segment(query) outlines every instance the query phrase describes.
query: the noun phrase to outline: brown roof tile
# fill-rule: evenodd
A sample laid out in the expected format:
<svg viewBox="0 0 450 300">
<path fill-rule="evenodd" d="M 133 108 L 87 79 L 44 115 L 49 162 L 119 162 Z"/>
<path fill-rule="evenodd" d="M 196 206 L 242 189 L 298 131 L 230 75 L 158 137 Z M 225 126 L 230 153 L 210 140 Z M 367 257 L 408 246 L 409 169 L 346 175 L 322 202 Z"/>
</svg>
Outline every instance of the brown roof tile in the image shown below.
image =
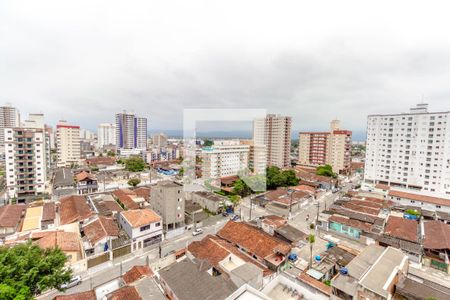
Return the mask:
<svg viewBox="0 0 450 300">
<path fill-rule="evenodd" d="M 153 276 L 153 272 L 151 271 L 150 267 L 144 265 L 142 266 L 134 266 L 127 272 L 123 275 L 123 279 L 126 284 L 130 284 L 144 277 L 149 277 Z"/>
<path fill-rule="evenodd" d="M 88 205 L 84 196 L 73 195 L 60 199 L 60 224 L 62 225 L 84 220 L 89 218 L 93 213 L 89 205 Z"/>
<path fill-rule="evenodd" d="M 15 205 L 11 205 L 1 206 L 0 209 L 0 227 L 17 227 L 20 223 L 23 215 L 26 208 L 26 206 L 21 204 L 17 204 Z"/>
<path fill-rule="evenodd" d="M 147 187 L 140 187 L 133 190 L 133 192 L 139 197 L 141 197 L 147 200 L 149 200 L 151 191 L 151 188 Z"/>
<path fill-rule="evenodd" d="M 111 293 L 106 296 L 107 300 L 140 300 L 142 299 L 139 294 L 136 288 L 132 286 L 125 286 Z"/>
<path fill-rule="evenodd" d="M 418 225 L 417 221 L 405 219 L 400 217 L 390 216 L 387 222 L 384 233 L 390 236 L 409 241 L 414 242 L 418 242 Z"/>
<path fill-rule="evenodd" d="M 98 219 L 90 223 L 83 228 L 84 232 L 86 236 L 92 244 L 96 243 L 100 240 L 107 237 L 115 237 L 119 236 L 119 229 L 114 219 L 101 216 L 99 216 Z"/>
<path fill-rule="evenodd" d="M 52 299 L 56 300 L 96 300 L 96 298 L 95 291 L 91 290 L 89 291 L 83 292 L 66 295 L 62 295 L 56 296 Z"/>
<path fill-rule="evenodd" d="M 331 295 L 331 287 L 313 278 L 306 274 L 302 273 L 298 276 L 298 278 L 299 280 L 305 283 L 322 292 L 328 295 Z"/>
<path fill-rule="evenodd" d="M 76 176 L 76 181 L 78 182 L 83 181 L 88 179 L 91 180 L 96 180 L 95 176 L 85 171 L 83 171 L 79 173 Z"/>
<path fill-rule="evenodd" d="M 116 161 L 114 157 L 91 157 L 93 158 L 86 159 L 86 163 L 89 165 L 114 165 Z"/>
<path fill-rule="evenodd" d="M 135 193 L 127 189 L 118 189 L 120 190 L 115 190 L 113 193 L 116 198 L 128 209 L 137 209 L 140 207 L 139 206 L 130 196 L 130 195 L 135 196 Z"/>
<path fill-rule="evenodd" d="M 440 221 L 428 221 L 424 223 L 424 237 L 423 244 L 425 248 L 430 249 L 450 249 L 450 226 Z"/>
<path fill-rule="evenodd" d="M 63 251 L 80 251 L 80 242 L 78 234 L 73 232 L 53 231 L 52 232 L 48 232 L 48 234 L 44 234 L 42 238 L 37 241 L 38 245 L 42 248 L 52 248 L 59 247 Z"/>
<path fill-rule="evenodd" d="M 47 221 L 54 220 L 55 218 L 56 213 L 55 212 L 55 203 L 53 202 L 48 202 L 43 205 L 43 210 L 42 217 L 41 221 Z"/>
<path fill-rule="evenodd" d="M 450 206 L 450 200 L 448 199 L 441 198 L 422 195 L 405 192 L 393 190 L 390 190 L 388 194 L 389 196 L 402 198 L 416 201 L 425 202 L 437 205 L 448 206 Z"/>
<path fill-rule="evenodd" d="M 271 236 L 263 231 L 243 222 L 238 222 L 229 221 L 225 225 L 217 234 L 220 237 L 232 243 L 240 246 L 262 258 L 266 257 L 277 252 L 280 252 L 286 254 L 290 251 L 291 247 L 289 244 L 276 238 Z"/>
<path fill-rule="evenodd" d="M 161 218 L 157 213 L 150 209 L 137 209 L 135 210 L 130 210 L 121 212 L 121 215 L 126 218 L 127 221 L 135 228 L 152 223 L 156 222 L 161 221 Z"/>
<path fill-rule="evenodd" d="M 329 218 L 329 221 L 331 221 L 345 225 L 355 228 L 361 229 L 362 230 L 366 232 L 371 232 L 372 228 L 372 226 L 371 224 L 362 222 L 357 220 L 339 216 L 335 215 L 334 215 Z"/>
</svg>

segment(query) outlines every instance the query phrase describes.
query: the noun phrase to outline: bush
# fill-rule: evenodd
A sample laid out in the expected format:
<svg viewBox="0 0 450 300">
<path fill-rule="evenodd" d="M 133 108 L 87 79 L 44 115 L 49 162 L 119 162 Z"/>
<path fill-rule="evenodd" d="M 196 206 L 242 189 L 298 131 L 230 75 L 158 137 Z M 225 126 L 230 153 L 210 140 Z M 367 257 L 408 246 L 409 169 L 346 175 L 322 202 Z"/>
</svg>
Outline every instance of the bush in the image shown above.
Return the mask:
<svg viewBox="0 0 450 300">
<path fill-rule="evenodd" d="M 145 168 L 145 164 L 144 160 L 140 157 L 131 157 L 126 160 L 125 161 L 125 169 L 131 172 L 139 172 L 144 170 Z"/>
<path fill-rule="evenodd" d="M 138 178 L 133 178 L 129 179 L 127 183 L 129 183 L 127 184 L 133 187 L 135 187 L 142 181 Z"/>
<path fill-rule="evenodd" d="M 317 167 L 316 171 L 316 175 L 325 176 L 335 178 L 337 178 L 337 174 L 333 172 L 332 167 L 331 165 L 323 165 L 325 166 L 321 166 Z"/>
</svg>

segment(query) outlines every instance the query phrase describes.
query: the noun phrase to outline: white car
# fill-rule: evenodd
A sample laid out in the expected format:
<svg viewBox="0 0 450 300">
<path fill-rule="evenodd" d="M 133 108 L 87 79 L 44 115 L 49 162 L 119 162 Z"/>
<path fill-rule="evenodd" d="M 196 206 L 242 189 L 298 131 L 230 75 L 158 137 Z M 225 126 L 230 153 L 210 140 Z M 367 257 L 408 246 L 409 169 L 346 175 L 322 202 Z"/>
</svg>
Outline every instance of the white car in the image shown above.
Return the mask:
<svg viewBox="0 0 450 300">
<path fill-rule="evenodd" d="M 70 281 L 61 285 L 62 290 L 63 289 L 66 289 L 71 288 L 78 285 L 82 283 L 82 280 L 80 275 L 73 277 Z"/>
<path fill-rule="evenodd" d="M 199 228 L 197 229 L 195 229 L 192 233 L 193 236 L 195 236 L 199 235 L 203 233 L 203 229 Z"/>
</svg>

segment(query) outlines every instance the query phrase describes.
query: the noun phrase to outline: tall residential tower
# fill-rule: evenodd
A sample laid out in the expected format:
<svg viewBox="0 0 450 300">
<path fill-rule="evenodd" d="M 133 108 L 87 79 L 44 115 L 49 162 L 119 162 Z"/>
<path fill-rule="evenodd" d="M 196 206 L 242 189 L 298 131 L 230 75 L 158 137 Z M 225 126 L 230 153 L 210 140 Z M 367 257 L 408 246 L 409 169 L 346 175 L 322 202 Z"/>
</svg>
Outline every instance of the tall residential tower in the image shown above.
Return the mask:
<svg viewBox="0 0 450 300">
<path fill-rule="evenodd" d="M 137 117 L 133 114 L 124 112 L 116 114 L 116 143 L 118 148 L 125 149 L 147 149 L 147 118 Z"/>
</svg>

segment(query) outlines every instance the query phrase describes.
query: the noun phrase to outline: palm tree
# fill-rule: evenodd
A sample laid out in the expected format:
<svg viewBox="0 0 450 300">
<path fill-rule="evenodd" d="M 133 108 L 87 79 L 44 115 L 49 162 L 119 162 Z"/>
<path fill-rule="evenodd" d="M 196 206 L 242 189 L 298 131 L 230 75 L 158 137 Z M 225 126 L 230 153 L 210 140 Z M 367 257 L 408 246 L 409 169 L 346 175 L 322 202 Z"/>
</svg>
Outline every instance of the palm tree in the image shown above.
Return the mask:
<svg viewBox="0 0 450 300">
<path fill-rule="evenodd" d="M 308 239 L 310 246 L 310 255 L 309 268 L 313 267 L 312 266 L 312 253 L 313 245 L 315 242 L 315 236 L 314 234 L 310 234 L 308 238 Z"/>
</svg>

